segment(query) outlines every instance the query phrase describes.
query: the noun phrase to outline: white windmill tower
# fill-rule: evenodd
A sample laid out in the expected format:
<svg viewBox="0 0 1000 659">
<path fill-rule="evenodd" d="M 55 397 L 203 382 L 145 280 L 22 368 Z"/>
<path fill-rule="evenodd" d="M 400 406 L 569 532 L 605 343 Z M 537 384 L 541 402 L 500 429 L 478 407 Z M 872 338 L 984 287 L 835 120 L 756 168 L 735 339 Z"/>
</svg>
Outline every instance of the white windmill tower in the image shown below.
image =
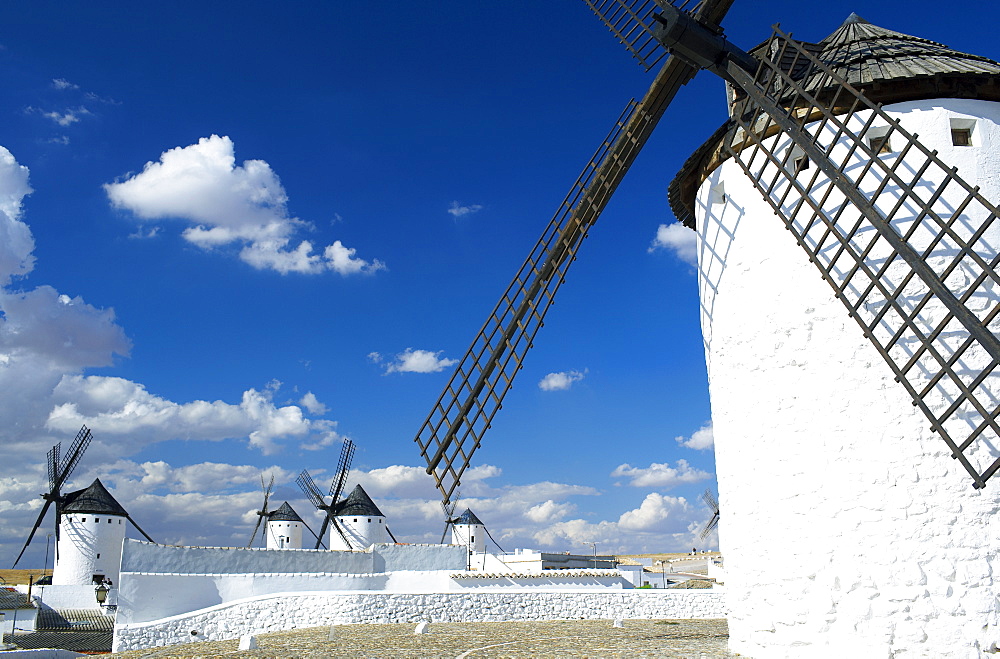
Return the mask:
<svg viewBox="0 0 1000 659">
<path fill-rule="evenodd" d="M 486 534 L 486 528 L 482 521 L 468 508 L 458 517 L 451 521 L 452 535 L 452 544 L 467 546 L 471 554 L 479 554 L 485 552 L 486 548 L 485 538 Z"/>
<path fill-rule="evenodd" d="M 335 535 L 331 533 L 331 549 L 348 550 L 364 550 L 376 543 L 385 543 L 391 540 L 385 517 L 359 483 L 346 498 L 337 504 L 336 509 L 331 511 L 337 527 L 342 530 L 342 534 Z"/>
<path fill-rule="evenodd" d="M 266 544 L 266 549 L 302 549 L 303 528 L 306 524 L 286 500 L 278 509 L 269 513 L 267 517 L 266 532 L 267 539 Z"/>
<path fill-rule="evenodd" d="M 65 456 L 61 455 L 61 443 L 54 445 L 47 455 L 47 467 L 49 479 L 49 491 L 42 495 L 45 502 L 14 565 L 20 560 L 51 505 L 55 504 L 55 525 L 56 547 L 52 581 L 53 585 L 88 585 L 108 580 L 117 584 L 127 523 L 131 523 L 148 541 L 154 542 L 134 521 L 125 509 L 110 493 L 98 478 L 87 488 L 63 494 L 61 490 L 72 474 L 92 440 L 92 433 L 85 425 L 78 433 Z"/>
<path fill-rule="evenodd" d="M 1000 508 L 1000 492 L 990 480 L 1000 465 L 1000 272 L 1000 185 L 996 176 L 1000 133 L 1000 64 L 928 41 L 869 25 L 855 16 L 820 43 L 798 42 L 776 28 L 770 40 L 747 54 L 724 39 L 720 25 L 733 0 L 584 0 L 647 69 L 664 62 L 644 98 L 629 106 L 590 162 L 467 351 L 415 439 L 447 507 L 524 360 L 582 242 L 679 89 L 704 68 L 728 82 L 731 119 L 691 158 L 669 192 L 676 214 L 700 235 L 699 275 L 721 498 L 727 518 L 719 536 L 727 561 L 731 649 L 756 657 L 843 656 L 977 656 L 1000 643 L 1000 603 L 993 575 L 1000 566 L 1000 542 L 992 518 Z"/>
</svg>

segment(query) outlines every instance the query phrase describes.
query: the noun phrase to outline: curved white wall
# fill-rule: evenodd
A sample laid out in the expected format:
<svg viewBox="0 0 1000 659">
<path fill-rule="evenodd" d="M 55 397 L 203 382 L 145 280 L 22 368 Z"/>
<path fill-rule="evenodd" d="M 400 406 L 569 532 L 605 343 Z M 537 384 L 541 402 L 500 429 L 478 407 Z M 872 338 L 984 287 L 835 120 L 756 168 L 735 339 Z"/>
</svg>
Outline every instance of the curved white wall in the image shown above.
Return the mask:
<svg viewBox="0 0 1000 659">
<path fill-rule="evenodd" d="M 761 659 L 776 657 L 975 657 L 998 641 L 998 594 L 992 571 L 1000 568 L 999 481 L 974 491 L 970 479 L 926 421 L 803 252 L 736 164 L 728 160 L 701 187 L 698 198 L 699 282 L 713 416 L 721 506 L 720 543 L 726 562 L 731 650 Z M 974 184 L 982 185 L 986 198 L 998 200 L 1000 104 L 967 100 L 905 102 L 885 108 Z M 949 124 L 951 118 L 978 118 L 973 147 L 953 147 Z"/>
<path fill-rule="evenodd" d="M 485 552 L 485 526 L 474 524 L 454 524 L 452 527 L 452 544 L 464 545 L 469 548 L 472 553 L 481 553 Z"/>
<path fill-rule="evenodd" d="M 385 518 L 380 516 L 337 516 L 337 521 L 349 541 L 349 546 L 345 545 L 343 538 L 332 525 L 329 531 L 330 543 L 330 548 L 336 550 L 365 550 L 373 544 L 389 542 Z"/>
<path fill-rule="evenodd" d="M 93 583 L 93 575 L 103 575 L 114 583 L 118 583 L 122 552 L 122 544 L 125 537 L 127 519 L 116 515 L 85 513 L 69 513 L 62 516 L 57 556 L 53 572 L 53 585 L 87 585 Z"/>
<path fill-rule="evenodd" d="M 266 549 L 302 549 L 303 526 L 302 522 L 288 521 L 268 521 L 266 525 Z"/>
</svg>

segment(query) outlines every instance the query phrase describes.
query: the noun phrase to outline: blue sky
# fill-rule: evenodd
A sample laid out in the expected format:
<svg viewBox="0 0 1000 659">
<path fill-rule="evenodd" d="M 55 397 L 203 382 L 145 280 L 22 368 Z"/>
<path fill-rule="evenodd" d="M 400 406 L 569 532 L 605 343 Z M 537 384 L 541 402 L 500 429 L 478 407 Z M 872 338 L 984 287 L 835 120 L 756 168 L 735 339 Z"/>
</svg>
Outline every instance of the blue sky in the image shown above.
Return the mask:
<svg viewBox="0 0 1000 659">
<path fill-rule="evenodd" d="M 483 3 L 446 1 L 434 3 L 179 3 L 122 10 L 119 3 L 6 2 L 0 9 L 0 250 L 0 501 L 0 555 L 12 562 L 42 500 L 45 450 L 87 423 L 96 435 L 71 484 L 80 488 L 99 475 L 151 536 L 172 544 L 244 545 L 256 516 L 261 472 L 276 475 L 276 500 L 309 512 L 293 481 L 302 467 L 328 483 L 344 436 L 358 444 L 354 474 L 379 504 L 400 541 L 437 542 L 442 528 L 438 499 L 412 440 L 451 371 L 569 187 L 630 97 L 640 97 L 651 81 L 580 1 Z M 707 384 L 698 320 L 695 270 L 675 248 L 657 245 L 658 228 L 674 221 L 664 198 L 667 184 L 687 156 L 725 119 L 722 83 L 704 73 L 683 90 L 592 232 L 461 490 L 503 546 L 562 550 L 636 552 L 690 549 L 707 514 L 699 493 L 715 484 Z M 726 22 L 728 36 L 744 48 L 764 40 L 776 21 L 802 39 L 820 40 L 854 11 L 877 24 L 994 58 L 1000 57 L 991 28 L 1000 16 L 993 5 L 947 12 L 932 4 L 831 2 L 737 2 Z M 24 565 L 42 565 L 45 533 L 35 540 Z"/>
</svg>

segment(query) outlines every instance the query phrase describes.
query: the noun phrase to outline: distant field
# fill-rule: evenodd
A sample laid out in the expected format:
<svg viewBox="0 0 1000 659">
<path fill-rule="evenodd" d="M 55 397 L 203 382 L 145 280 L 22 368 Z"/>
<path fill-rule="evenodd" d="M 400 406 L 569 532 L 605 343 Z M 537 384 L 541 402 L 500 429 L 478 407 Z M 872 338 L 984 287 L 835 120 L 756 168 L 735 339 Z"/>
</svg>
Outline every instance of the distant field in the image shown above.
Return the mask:
<svg viewBox="0 0 1000 659">
<path fill-rule="evenodd" d="M 40 569 L 16 569 L 12 570 L 8 569 L 0 569 L 0 576 L 4 581 L 8 585 L 25 584 L 29 583 L 29 577 L 33 576 L 36 580 L 42 576 L 47 574 L 51 574 L 51 570 L 44 571 Z"/>
</svg>

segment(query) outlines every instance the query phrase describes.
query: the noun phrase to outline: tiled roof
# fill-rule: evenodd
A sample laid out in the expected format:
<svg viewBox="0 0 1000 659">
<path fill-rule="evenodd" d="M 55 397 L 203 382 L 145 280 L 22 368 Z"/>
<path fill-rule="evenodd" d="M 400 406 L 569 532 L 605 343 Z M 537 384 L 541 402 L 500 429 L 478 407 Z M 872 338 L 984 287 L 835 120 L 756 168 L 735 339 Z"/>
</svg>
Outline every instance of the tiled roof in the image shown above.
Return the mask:
<svg viewBox="0 0 1000 659">
<path fill-rule="evenodd" d="M 338 503 L 336 507 L 336 516 L 351 516 L 349 515 L 385 517 L 359 483 L 346 499 Z"/>
<path fill-rule="evenodd" d="M 61 510 L 62 513 L 96 513 L 116 515 L 125 517 L 129 514 L 114 498 L 108 491 L 98 478 L 87 488 L 73 492 L 67 494 Z"/>
<path fill-rule="evenodd" d="M 286 500 L 278 509 L 277 509 L 269 513 L 267 517 L 269 521 L 282 521 L 301 522 L 303 521 Z"/>
<path fill-rule="evenodd" d="M 15 590 L 5 588 L 0 590 L 0 609 L 8 610 L 19 609 L 35 609 L 34 604 L 28 600 L 27 596 Z"/>
<path fill-rule="evenodd" d="M 870 100 L 884 104 L 931 98 L 970 98 L 1000 101 L 1000 64 L 988 58 L 956 51 L 940 43 L 873 25 L 856 14 L 852 14 L 839 28 L 819 43 L 799 42 L 853 86 L 863 89 Z M 676 218 L 688 227 L 694 228 L 694 198 L 705 173 L 720 162 L 718 151 L 720 143 L 734 127 L 733 121 L 722 124 L 688 159 L 668 187 L 668 200 Z M 821 97 L 833 87 L 818 88 L 822 78 L 802 79 L 790 59 L 785 65 L 806 89 Z M 756 56 L 766 56 L 766 44 L 751 52 Z"/>
<path fill-rule="evenodd" d="M 478 525 L 485 526 L 481 520 L 468 508 L 458 517 L 454 520 L 454 524 L 471 525 Z"/>
</svg>

